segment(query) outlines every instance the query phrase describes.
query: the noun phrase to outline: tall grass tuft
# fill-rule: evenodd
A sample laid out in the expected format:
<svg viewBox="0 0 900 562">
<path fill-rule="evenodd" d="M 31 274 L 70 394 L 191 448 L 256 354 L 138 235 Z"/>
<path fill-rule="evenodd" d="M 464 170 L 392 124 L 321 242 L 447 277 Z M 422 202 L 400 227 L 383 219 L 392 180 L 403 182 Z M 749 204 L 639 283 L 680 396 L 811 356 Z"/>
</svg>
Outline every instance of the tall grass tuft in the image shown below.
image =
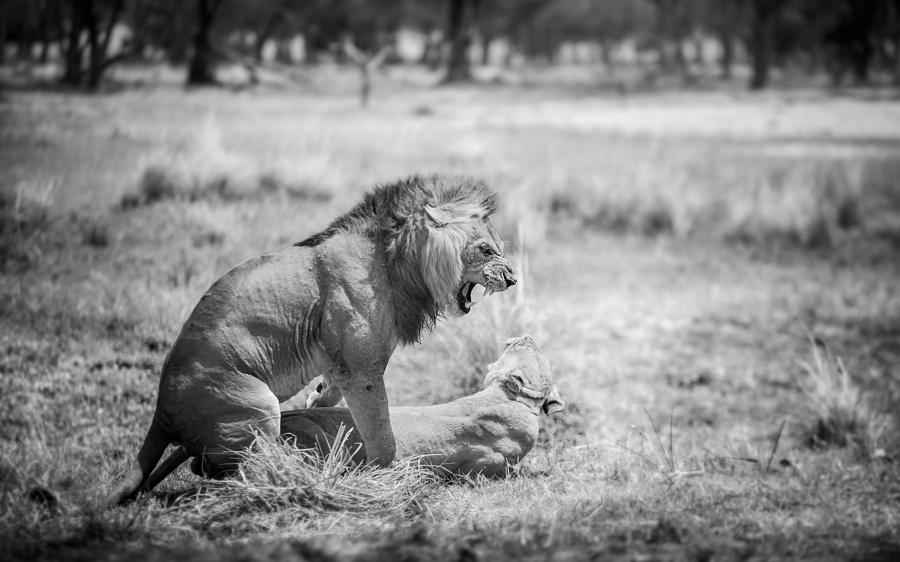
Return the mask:
<svg viewBox="0 0 900 562">
<path fill-rule="evenodd" d="M 27 269 L 31 265 L 43 257 L 44 247 L 50 236 L 49 228 L 53 220 L 52 207 L 55 192 L 58 184 L 55 180 L 40 184 L 32 184 L 22 183 L 17 186 L 14 193 L 0 192 L 0 271 Z"/>
<path fill-rule="evenodd" d="M 281 521 L 296 521 L 307 520 L 327 512 L 345 512 L 361 518 L 381 518 L 418 513 L 428 489 L 436 482 L 434 472 L 421 468 L 416 460 L 399 461 L 385 468 L 354 465 L 347 443 L 348 434 L 341 431 L 336 437 L 330 453 L 323 456 L 311 450 L 299 449 L 289 444 L 259 440 L 253 451 L 245 455 L 236 476 L 230 479 L 206 482 L 199 492 L 180 503 L 178 508 L 200 518 L 202 527 L 209 532 L 232 532 L 236 529 L 269 531 L 273 521 L 270 514 L 277 513 Z"/>
<path fill-rule="evenodd" d="M 889 426 L 889 418 L 873 409 L 862 390 L 851 378 L 842 360 L 812 341 L 810 361 L 802 363 L 806 376 L 802 386 L 817 417 L 808 434 L 808 443 L 814 447 L 851 447 L 864 458 L 870 458 L 881 445 Z"/>
<path fill-rule="evenodd" d="M 545 210 L 555 220 L 568 219 L 587 229 L 649 237 L 667 236 L 704 239 L 758 245 L 786 245 L 811 249 L 831 248 L 854 236 L 897 236 L 900 226 L 896 220 L 900 205 L 891 177 L 898 170 L 893 162 L 875 158 L 858 161 L 810 159 L 794 160 L 724 153 L 712 157 L 687 153 L 663 158 L 652 167 L 614 177 L 563 178 L 561 189 L 535 192 L 534 206 Z M 700 167 L 700 161 L 714 159 L 717 163 L 710 169 Z"/>
<path fill-rule="evenodd" d="M 123 195 L 121 202 L 122 208 L 131 208 L 167 200 L 243 200 L 277 192 L 301 199 L 328 200 L 332 195 L 304 177 L 292 175 L 280 169 L 262 167 L 259 162 L 227 147 L 220 128 L 215 120 L 210 116 L 189 136 L 169 142 L 166 147 L 148 155 L 139 163 L 136 189 Z"/>
</svg>

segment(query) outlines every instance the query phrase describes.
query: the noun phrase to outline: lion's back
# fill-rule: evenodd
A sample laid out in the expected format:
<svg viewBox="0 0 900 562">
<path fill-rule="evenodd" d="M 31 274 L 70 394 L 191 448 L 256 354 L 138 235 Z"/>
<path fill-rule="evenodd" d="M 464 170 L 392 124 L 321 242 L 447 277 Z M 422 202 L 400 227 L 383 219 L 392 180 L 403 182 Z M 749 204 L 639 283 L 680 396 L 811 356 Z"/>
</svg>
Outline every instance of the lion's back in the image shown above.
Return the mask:
<svg viewBox="0 0 900 562">
<path fill-rule="evenodd" d="M 278 353 L 278 348 L 292 346 L 295 342 L 296 327 L 306 312 L 319 299 L 319 291 L 313 264 L 313 252 L 311 248 L 289 248 L 253 258 L 237 266 L 218 279 L 201 298 L 186 321 L 166 361 L 163 373 L 182 370 L 195 363 L 262 374 L 277 367 L 278 357 L 266 357 Z M 269 353 L 263 353 L 260 348 L 262 341 L 266 342 L 264 346 Z"/>
</svg>

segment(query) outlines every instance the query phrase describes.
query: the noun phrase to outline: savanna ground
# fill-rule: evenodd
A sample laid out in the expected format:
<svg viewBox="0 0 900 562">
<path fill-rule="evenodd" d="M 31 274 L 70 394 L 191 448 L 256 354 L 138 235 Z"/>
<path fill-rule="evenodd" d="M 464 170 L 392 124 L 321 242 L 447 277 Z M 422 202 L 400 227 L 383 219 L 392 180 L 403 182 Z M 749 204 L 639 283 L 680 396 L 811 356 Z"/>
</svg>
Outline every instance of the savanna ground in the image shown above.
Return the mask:
<svg viewBox="0 0 900 562">
<path fill-rule="evenodd" d="M 882 94 L 791 91 L 753 96 L 714 91 L 613 96 L 599 92 L 497 87 L 427 88 L 397 81 L 380 85 L 370 110 L 358 109 L 350 83 L 327 76 L 301 88 L 188 92 L 163 84 L 96 96 L 7 90 L 0 102 L 0 347 L 0 559 L 448 559 L 890 559 L 900 554 L 900 490 L 897 428 L 900 394 L 900 102 Z M 151 496 L 125 507 L 103 511 L 97 504 L 136 451 L 151 418 L 161 363 L 191 307 L 216 278 L 248 257 L 300 240 L 349 208 L 369 187 L 418 171 L 481 176 L 501 193 L 504 203 L 498 222 L 523 280 L 513 291 L 490 297 L 463 319 L 443 322 L 419 346 L 398 351 L 386 378 L 393 404 L 438 403 L 473 391 L 506 337 L 527 332 L 535 336 L 552 363 L 568 412 L 548 421 L 540 444 L 508 479 L 443 482 L 407 463 L 379 471 L 348 471 L 339 458 L 313 468 L 291 449 L 270 448 L 248 462 L 242 479 L 204 484 L 182 469 Z"/>
</svg>

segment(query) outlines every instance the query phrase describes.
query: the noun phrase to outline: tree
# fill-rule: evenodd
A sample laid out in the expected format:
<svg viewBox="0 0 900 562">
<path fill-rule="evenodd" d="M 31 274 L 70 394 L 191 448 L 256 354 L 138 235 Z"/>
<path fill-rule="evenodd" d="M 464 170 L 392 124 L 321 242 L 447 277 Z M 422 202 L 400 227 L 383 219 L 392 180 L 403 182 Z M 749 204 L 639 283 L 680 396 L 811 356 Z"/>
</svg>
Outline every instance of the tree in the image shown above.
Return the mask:
<svg viewBox="0 0 900 562">
<path fill-rule="evenodd" d="M 606 0 L 602 2 L 591 0 L 558 0 L 540 6 L 533 19 L 536 26 L 543 30 L 542 53 L 549 58 L 565 41 L 586 41 L 595 42 L 600 45 L 604 62 L 611 63 L 611 52 L 613 45 L 631 35 L 647 31 L 653 19 L 653 6 L 642 0 Z"/>
<path fill-rule="evenodd" d="M 211 40 L 211 33 L 216 15 L 221 5 L 223 0 L 196 0 L 196 26 L 194 31 L 192 44 L 193 50 L 189 63 L 187 79 L 187 84 L 197 86 L 216 84 L 214 68 L 214 51 Z"/>
<path fill-rule="evenodd" d="M 705 0 L 702 4 L 701 23 L 706 28 L 718 39 L 721 50 L 719 61 L 720 73 L 721 78 L 727 80 L 731 78 L 735 59 L 735 51 L 739 40 L 744 34 L 744 23 L 747 19 L 746 6 L 744 0 Z"/>
<path fill-rule="evenodd" d="M 60 11 L 60 35 L 66 35 L 63 42 L 64 60 L 64 70 L 61 80 L 64 84 L 75 86 L 86 86 L 92 90 L 97 89 L 104 73 L 111 66 L 126 57 L 127 53 L 118 53 L 111 57 L 109 53 L 109 44 L 116 24 L 122 11 L 124 0 L 71 0 L 67 21 L 62 20 L 67 15 Z M 87 68 L 83 67 L 87 53 Z M 86 45 L 82 40 L 83 35 L 87 37 Z"/>
<path fill-rule="evenodd" d="M 834 19 L 825 31 L 822 38 L 828 49 L 837 60 L 836 64 L 841 67 L 850 67 L 855 80 L 859 84 L 868 84 L 870 76 L 870 70 L 880 39 L 878 25 L 879 21 L 884 21 L 890 16 L 882 0 L 841 0 L 834 9 Z"/>
<path fill-rule="evenodd" d="M 468 53 L 471 42 L 478 11 L 480 0 L 449 0 L 448 9 L 447 41 L 449 42 L 449 54 L 444 82 L 447 83 L 467 81 L 471 79 L 471 71 Z"/>
<path fill-rule="evenodd" d="M 343 48 L 346 55 L 357 67 L 360 73 L 360 103 L 363 108 L 367 107 L 371 89 L 371 73 L 381 65 L 392 49 L 390 45 L 383 46 L 378 52 L 372 53 L 368 53 L 359 49 L 349 37 L 345 37 L 343 44 Z"/>
<path fill-rule="evenodd" d="M 752 71 L 750 83 L 750 88 L 754 90 L 764 89 L 768 86 L 773 53 L 773 44 L 780 0 L 752 0 L 751 7 L 751 25 L 750 38 L 748 43 L 749 51 L 752 62 Z"/>
</svg>

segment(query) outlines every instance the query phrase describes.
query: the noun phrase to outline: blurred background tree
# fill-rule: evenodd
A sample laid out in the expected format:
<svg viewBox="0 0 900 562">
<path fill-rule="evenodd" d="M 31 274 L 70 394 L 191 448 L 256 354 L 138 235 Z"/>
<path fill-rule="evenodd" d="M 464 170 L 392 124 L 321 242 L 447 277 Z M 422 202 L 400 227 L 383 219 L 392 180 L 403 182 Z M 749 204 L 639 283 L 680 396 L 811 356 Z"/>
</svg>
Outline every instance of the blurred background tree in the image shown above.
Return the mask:
<svg viewBox="0 0 900 562">
<path fill-rule="evenodd" d="M 476 67 L 508 69 L 512 66 L 591 64 L 610 74 L 627 67 L 655 83 L 660 76 L 687 85 L 700 80 L 745 80 L 752 89 L 768 88 L 775 76 L 807 77 L 826 76 L 832 85 L 900 82 L 900 3 L 896 0 L 561 0 L 311 0 L 303 2 L 279 0 L 0 0 L 0 64 L 26 66 L 55 64 L 62 84 L 96 90 L 108 69 L 121 61 L 165 62 L 186 66 L 186 83 L 194 85 L 216 84 L 216 64 L 239 63 L 256 79 L 255 69 L 262 65 L 336 63 L 359 63 L 359 56 L 369 59 L 389 46 L 388 63 L 424 64 L 448 83 L 477 79 Z"/>
</svg>

